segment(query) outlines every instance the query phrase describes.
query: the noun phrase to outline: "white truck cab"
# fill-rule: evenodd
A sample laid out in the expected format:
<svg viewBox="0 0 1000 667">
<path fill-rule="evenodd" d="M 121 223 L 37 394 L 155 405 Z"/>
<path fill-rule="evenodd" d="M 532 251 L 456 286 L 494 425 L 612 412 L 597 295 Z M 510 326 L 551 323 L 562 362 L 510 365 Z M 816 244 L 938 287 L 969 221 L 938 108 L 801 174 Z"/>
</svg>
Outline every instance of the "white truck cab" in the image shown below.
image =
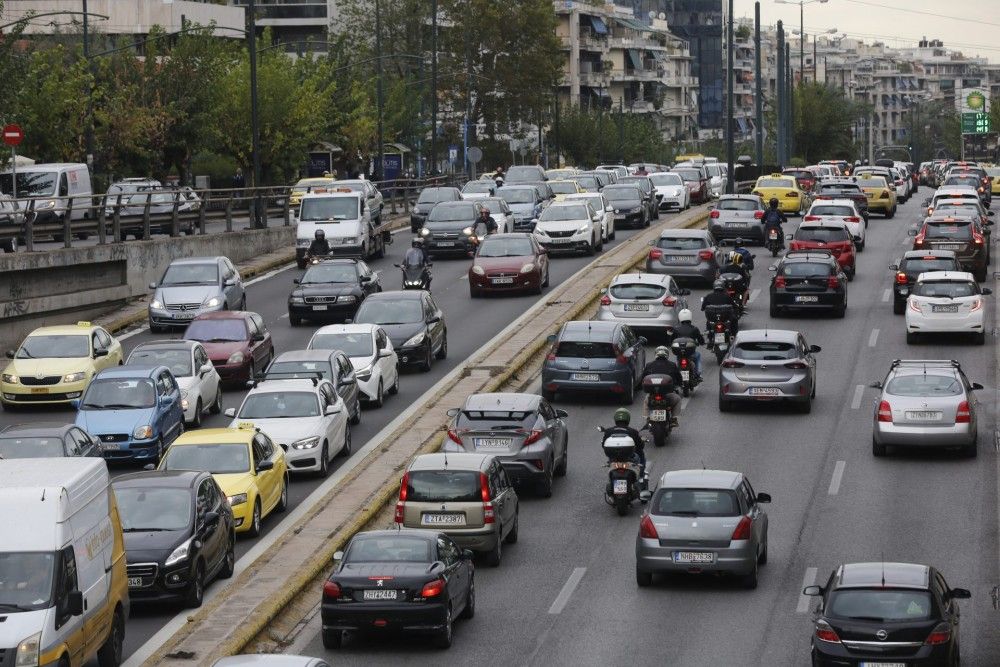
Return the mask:
<svg viewBox="0 0 1000 667">
<path fill-rule="evenodd" d="M 373 212 L 367 203 L 365 194 L 345 187 L 322 193 L 307 193 L 303 195 L 297 211 L 296 257 L 299 268 L 304 268 L 308 251 L 317 230 L 323 229 L 332 255 L 365 259 L 384 256 L 385 244 L 391 242 L 391 237 L 378 212 Z"/>
</svg>

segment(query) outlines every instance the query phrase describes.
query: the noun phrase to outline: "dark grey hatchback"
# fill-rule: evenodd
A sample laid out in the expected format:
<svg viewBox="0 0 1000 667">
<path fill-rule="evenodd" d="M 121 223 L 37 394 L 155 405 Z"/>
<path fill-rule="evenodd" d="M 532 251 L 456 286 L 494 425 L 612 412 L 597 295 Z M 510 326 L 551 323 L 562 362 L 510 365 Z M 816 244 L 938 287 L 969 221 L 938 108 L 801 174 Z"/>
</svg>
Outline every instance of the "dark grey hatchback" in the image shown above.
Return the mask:
<svg viewBox="0 0 1000 667">
<path fill-rule="evenodd" d="M 564 324 L 558 334 L 548 337 L 553 345 L 542 366 L 542 396 L 551 403 L 559 392 L 584 392 L 600 395 L 615 394 L 625 404 L 631 404 L 645 365 L 645 338 L 637 336 L 627 325 L 615 322 L 573 321 Z"/>
</svg>

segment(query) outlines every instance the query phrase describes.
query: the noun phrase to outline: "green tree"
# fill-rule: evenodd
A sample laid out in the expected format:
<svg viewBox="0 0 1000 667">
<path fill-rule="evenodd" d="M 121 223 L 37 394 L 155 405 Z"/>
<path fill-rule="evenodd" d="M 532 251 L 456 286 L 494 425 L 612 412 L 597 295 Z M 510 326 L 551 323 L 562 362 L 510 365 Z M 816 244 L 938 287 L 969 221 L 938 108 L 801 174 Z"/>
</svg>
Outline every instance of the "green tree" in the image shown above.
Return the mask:
<svg viewBox="0 0 1000 667">
<path fill-rule="evenodd" d="M 30 59 L 21 46 L 20 42 L 25 24 L 19 23 L 0 35 L 0 99 L 3 103 L 0 107 L 0 122 L 8 122 L 17 119 L 20 89 L 26 82 Z M 0 0 L 0 16 L 4 16 L 4 1 Z"/>
<path fill-rule="evenodd" d="M 84 157 L 84 132 L 87 98 L 86 91 L 92 84 L 93 79 L 79 51 L 71 51 L 60 45 L 31 52 L 25 73 L 16 96 L 17 102 L 16 110 L 10 119 L 21 124 L 25 130 L 25 139 L 20 148 L 21 152 L 38 160 L 47 162 L 62 161 L 81 162 Z"/>
<path fill-rule="evenodd" d="M 806 82 L 798 86 L 794 93 L 794 148 L 796 155 L 809 164 L 833 155 L 849 155 L 854 152 L 853 131 L 854 123 L 862 118 L 864 107 L 848 99 L 841 89 L 819 82 Z"/>
<path fill-rule="evenodd" d="M 560 150 L 568 164 L 581 165 L 590 165 L 602 162 L 623 160 L 627 163 L 641 161 L 665 162 L 672 157 L 672 148 L 664 141 L 663 136 L 649 115 L 643 114 L 620 113 L 616 110 L 594 110 L 571 108 L 560 112 L 559 129 Z M 550 154 L 554 149 L 556 136 L 550 126 L 547 138 Z"/>
</svg>

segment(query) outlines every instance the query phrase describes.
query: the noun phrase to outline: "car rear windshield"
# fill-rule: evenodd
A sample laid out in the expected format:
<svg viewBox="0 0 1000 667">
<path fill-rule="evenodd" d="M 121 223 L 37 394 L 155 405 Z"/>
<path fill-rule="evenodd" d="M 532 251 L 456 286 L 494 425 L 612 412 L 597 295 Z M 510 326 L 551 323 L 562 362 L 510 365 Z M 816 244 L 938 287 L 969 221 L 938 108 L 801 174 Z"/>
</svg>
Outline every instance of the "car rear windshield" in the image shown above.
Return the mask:
<svg viewBox="0 0 1000 667">
<path fill-rule="evenodd" d="M 733 356 L 743 359 L 750 360 L 777 361 L 797 358 L 796 346 L 791 343 L 783 342 L 761 341 L 759 342 L 744 342 L 737 345 L 733 351 Z"/>
<path fill-rule="evenodd" d="M 907 273 L 919 275 L 920 273 L 936 271 L 946 271 L 951 270 L 955 271 L 960 270 L 957 263 L 954 259 L 937 258 L 932 259 L 910 259 L 904 260 L 900 270 Z"/>
<path fill-rule="evenodd" d="M 657 240 L 657 247 L 662 249 L 673 250 L 698 250 L 708 247 L 707 241 L 701 237 L 677 237 L 673 238 L 667 237 L 662 237 Z"/>
<path fill-rule="evenodd" d="M 61 457 L 67 456 L 62 439 L 58 437 L 47 437 L 29 436 L 27 437 L 6 437 L 0 438 L 0 458 L 9 459 Z"/>
<path fill-rule="evenodd" d="M 540 221 L 572 221 L 587 220 L 589 216 L 585 205 L 576 205 L 574 206 L 551 206 L 544 211 L 539 218 Z"/>
<path fill-rule="evenodd" d="M 662 174 L 655 174 L 650 177 L 654 185 L 660 186 L 683 185 L 683 180 L 678 174 L 668 173 Z"/>
<path fill-rule="evenodd" d="M 828 263 L 812 262 L 793 262 L 785 265 L 781 270 L 781 274 L 787 277 L 801 278 L 824 277 L 830 276 L 830 267 Z"/>
<path fill-rule="evenodd" d="M 464 429 L 510 430 L 524 428 L 530 428 L 536 420 L 535 412 L 523 411 L 485 410 L 462 410 L 456 420 L 456 428 Z"/>
<path fill-rule="evenodd" d="M 613 344 L 609 342 L 569 341 L 564 340 L 558 343 L 556 354 L 558 357 L 569 358 L 600 359 L 613 358 L 616 356 Z"/>
<path fill-rule="evenodd" d="M 764 178 L 757 181 L 756 187 L 761 188 L 793 188 L 793 181 L 790 179 L 768 178 Z"/>
<path fill-rule="evenodd" d="M 870 177 L 859 177 L 857 182 L 860 188 L 884 188 L 888 186 L 885 178 L 880 176 L 872 176 Z"/>
<path fill-rule="evenodd" d="M 825 243 L 849 241 L 850 237 L 846 229 L 838 228 L 800 227 L 795 234 L 794 239 L 797 241 L 808 241 Z"/>
<path fill-rule="evenodd" d="M 481 502 L 482 498 L 480 482 L 480 475 L 478 471 L 410 471 L 407 476 L 406 500 L 416 502 Z"/>
<path fill-rule="evenodd" d="M 497 191 L 497 195 L 505 200 L 509 204 L 534 204 L 537 198 L 537 193 L 531 188 L 501 188 Z"/>
<path fill-rule="evenodd" d="M 862 194 L 864 194 L 860 187 L 844 185 L 821 185 L 820 188 L 819 193 L 825 195 L 829 194 L 836 195 L 843 195 L 848 196 Z"/>
<path fill-rule="evenodd" d="M 885 387 L 885 392 L 891 395 L 907 397 L 920 397 L 953 396 L 960 395 L 963 390 L 960 380 L 953 376 L 946 376 L 925 374 L 907 375 L 894 377 Z"/>
<path fill-rule="evenodd" d="M 549 182 L 549 185 L 554 194 L 571 194 L 579 192 L 579 188 L 575 182 L 567 181 L 562 182 Z"/>
<path fill-rule="evenodd" d="M 592 176 L 578 176 L 573 179 L 583 188 L 592 191 L 600 189 L 600 183 L 596 177 Z"/>
<path fill-rule="evenodd" d="M 816 205 L 809 210 L 808 215 L 825 216 L 840 216 L 845 217 L 850 216 L 854 216 L 855 212 L 852 207 L 848 206 L 822 205 Z"/>
<path fill-rule="evenodd" d="M 408 562 L 427 563 L 431 562 L 431 555 L 430 542 L 424 538 L 394 536 L 375 536 L 356 538 L 352 541 L 344 559 L 345 563 L 362 562 Z"/>
<path fill-rule="evenodd" d="M 972 233 L 972 226 L 971 221 L 960 221 L 933 223 L 928 222 L 925 226 L 925 238 L 930 239 L 946 239 L 967 240 L 971 239 Z"/>
<path fill-rule="evenodd" d="M 429 227 L 438 222 L 472 222 L 476 216 L 476 211 L 473 206 L 466 204 L 451 205 L 451 204 L 443 203 L 434 207 L 430 213 L 427 222 Z"/>
<path fill-rule="evenodd" d="M 492 193 L 495 187 L 495 185 L 485 181 L 470 181 L 463 187 L 462 192 L 465 193 Z"/>
<path fill-rule="evenodd" d="M 202 342 L 235 342 L 247 340 L 248 336 L 246 324 L 243 319 L 206 319 L 202 320 L 194 319 L 186 330 L 184 336 L 185 340 L 196 340 Z"/>
<path fill-rule="evenodd" d="M 978 290 L 975 282 L 958 281 L 948 280 L 927 280 L 929 281 L 918 282 L 913 288 L 912 294 L 917 296 L 932 297 L 945 297 L 952 298 L 973 296 L 977 294 Z"/>
<path fill-rule="evenodd" d="M 682 516 L 725 517 L 737 516 L 741 514 L 736 494 L 732 490 L 714 489 L 691 489 L 687 488 L 677 489 L 666 488 L 659 490 L 652 503 L 651 514 L 665 516 Z"/>
<path fill-rule="evenodd" d="M 905 589 L 880 589 L 839 589 L 830 594 L 824 611 L 829 617 L 874 621 L 879 622 L 929 620 L 933 611 L 931 597 L 928 591 Z"/>
<path fill-rule="evenodd" d="M 677 169 L 673 171 L 680 175 L 684 181 L 700 181 L 702 177 L 700 170 L 696 169 Z"/>
<path fill-rule="evenodd" d="M 970 186 L 976 188 L 979 186 L 979 177 L 973 175 L 968 176 L 952 176 L 947 178 L 943 184 L 945 186 Z"/>
<path fill-rule="evenodd" d="M 638 203 L 642 198 L 637 186 L 627 186 L 612 186 L 604 188 L 603 193 L 609 201 L 622 202 L 634 202 Z"/>
<path fill-rule="evenodd" d="M 789 171 L 787 170 L 782 173 L 789 176 L 793 176 L 797 179 L 802 179 L 811 180 L 815 178 L 815 174 L 810 171 L 806 170 L 799 170 Z"/>
<path fill-rule="evenodd" d="M 717 207 L 720 210 L 745 211 L 755 211 L 761 209 L 756 200 L 750 199 L 723 199 L 718 202 Z"/>
<path fill-rule="evenodd" d="M 659 299 L 666 293 L 666 289 L 660 285 L 637 283 L 621 283 L 611 286 L 610 291 L 611 296 L 617 299 Z"/>
</svg>

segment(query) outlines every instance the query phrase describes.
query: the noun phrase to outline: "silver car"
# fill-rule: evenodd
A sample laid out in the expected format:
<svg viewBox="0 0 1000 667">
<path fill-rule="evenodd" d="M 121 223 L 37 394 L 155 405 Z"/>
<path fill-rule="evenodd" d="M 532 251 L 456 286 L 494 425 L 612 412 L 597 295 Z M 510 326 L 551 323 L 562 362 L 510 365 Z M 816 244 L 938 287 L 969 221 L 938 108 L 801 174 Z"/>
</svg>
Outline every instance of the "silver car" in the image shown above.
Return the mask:
<svg viewBox="0 0 1000 667">
<path fill-rule="evenodd" d="M 666 328 L 679 324 L 678 312 L 688 306 L 686 296 L 690 295 L 690 290 L 680 288 L 671 276 L 646 273 L 631 273 L 617 275 L 606 290 L 602 290 L 602 295 L 595 319 L 599 321 L 614 321 L 626 324 L 634 331 L 666 334 Z"/>
<path fill-rule="evenodd" d="M 167 268 L 159 283 L 152 283 L 148 286 L 154 293 L 148 307 L 150 332 L 157 333 L 172 327 L 184 327 L 199 314 L 224 310 L 244 310 L 246 305 L 246 293 L 239 273 L 227 257 L 199 257 L 173 260 Z"/>
<path fill-rule="evenodd" d="M 676 278 L 697 280 L 711 285 L 716 278 L 720 267 L 719 254 L 715 238 L 708 230 L 690 229 L 670 229 L 662 232 L 659 238 L 651 243 L 652 247 L 647 256 L 646 267 L 647 272 L 670 275 Z"/>
<path fill-rule="evenodd" d="M 958 362 L 951 360 L 894 360 L 884 382 L 872 383 L 872 387 L 882 390 L 874 411 L 872 450 L 875 457 L 884 456 L 889 446 L 912 447 L 956 447 L 969 457 L 977 456 L 977 417 L 978 401 L 973 392 L 984 388 L 979 383 L 970 383 Z"/>
<path fill-rule="evenodd" d="M 723 573 L 740 576 L 744 586 L 751 589 L 757 587 L 759 565 L 767 564 L 768 516 L 760 505 L 771 501 L 769 494 L 756 492 L 743 474 L 738 472 L 699 469 L 666 472 L 660 479 L 646 512 L 642 517 L 636 541 L 636 581 L 640 587 L 649 586 L 655 573 Z"/>
<path fill-rule="evenodd" d="M 517 393 L 484 393 L 470 395 L 462 408 L 449 410 L 448 415 L 453 418 L 441 451 L 448 452 L 471 452 L 496 456 L 513 482 L 535 485 L 542 496 L 549 497 L 552 493 L 553 478 L 566 476 L 568 461 L 568 430 L 565 420 L 567 413 L 553 408 L 545 399 L 535 394 Z"/>
<path fill-rule="evenodd" d="M 819 346 L 807 344 L 803 335 L 798 331 L 771 329 L 741 330 L 720 366 L 719 381 L 719 412 L 728 412 L 737 402 L 749 402 L 753 403 L 783 401 L 793 402 L 804 413 L 809 413 L 816 393 L 816 360 L 814 355 L 822 350 Z"/>
<path fill-rule="evenodd" d="M 716 239 L 734 240 L 739 238 L 746 242 L 764 244 L 764 228 L 762 222 L 765 206 L 761 198 L 755 195 L 722 195 L 715 206 L 710 209 L 709 230 Z"/>
</svg>

